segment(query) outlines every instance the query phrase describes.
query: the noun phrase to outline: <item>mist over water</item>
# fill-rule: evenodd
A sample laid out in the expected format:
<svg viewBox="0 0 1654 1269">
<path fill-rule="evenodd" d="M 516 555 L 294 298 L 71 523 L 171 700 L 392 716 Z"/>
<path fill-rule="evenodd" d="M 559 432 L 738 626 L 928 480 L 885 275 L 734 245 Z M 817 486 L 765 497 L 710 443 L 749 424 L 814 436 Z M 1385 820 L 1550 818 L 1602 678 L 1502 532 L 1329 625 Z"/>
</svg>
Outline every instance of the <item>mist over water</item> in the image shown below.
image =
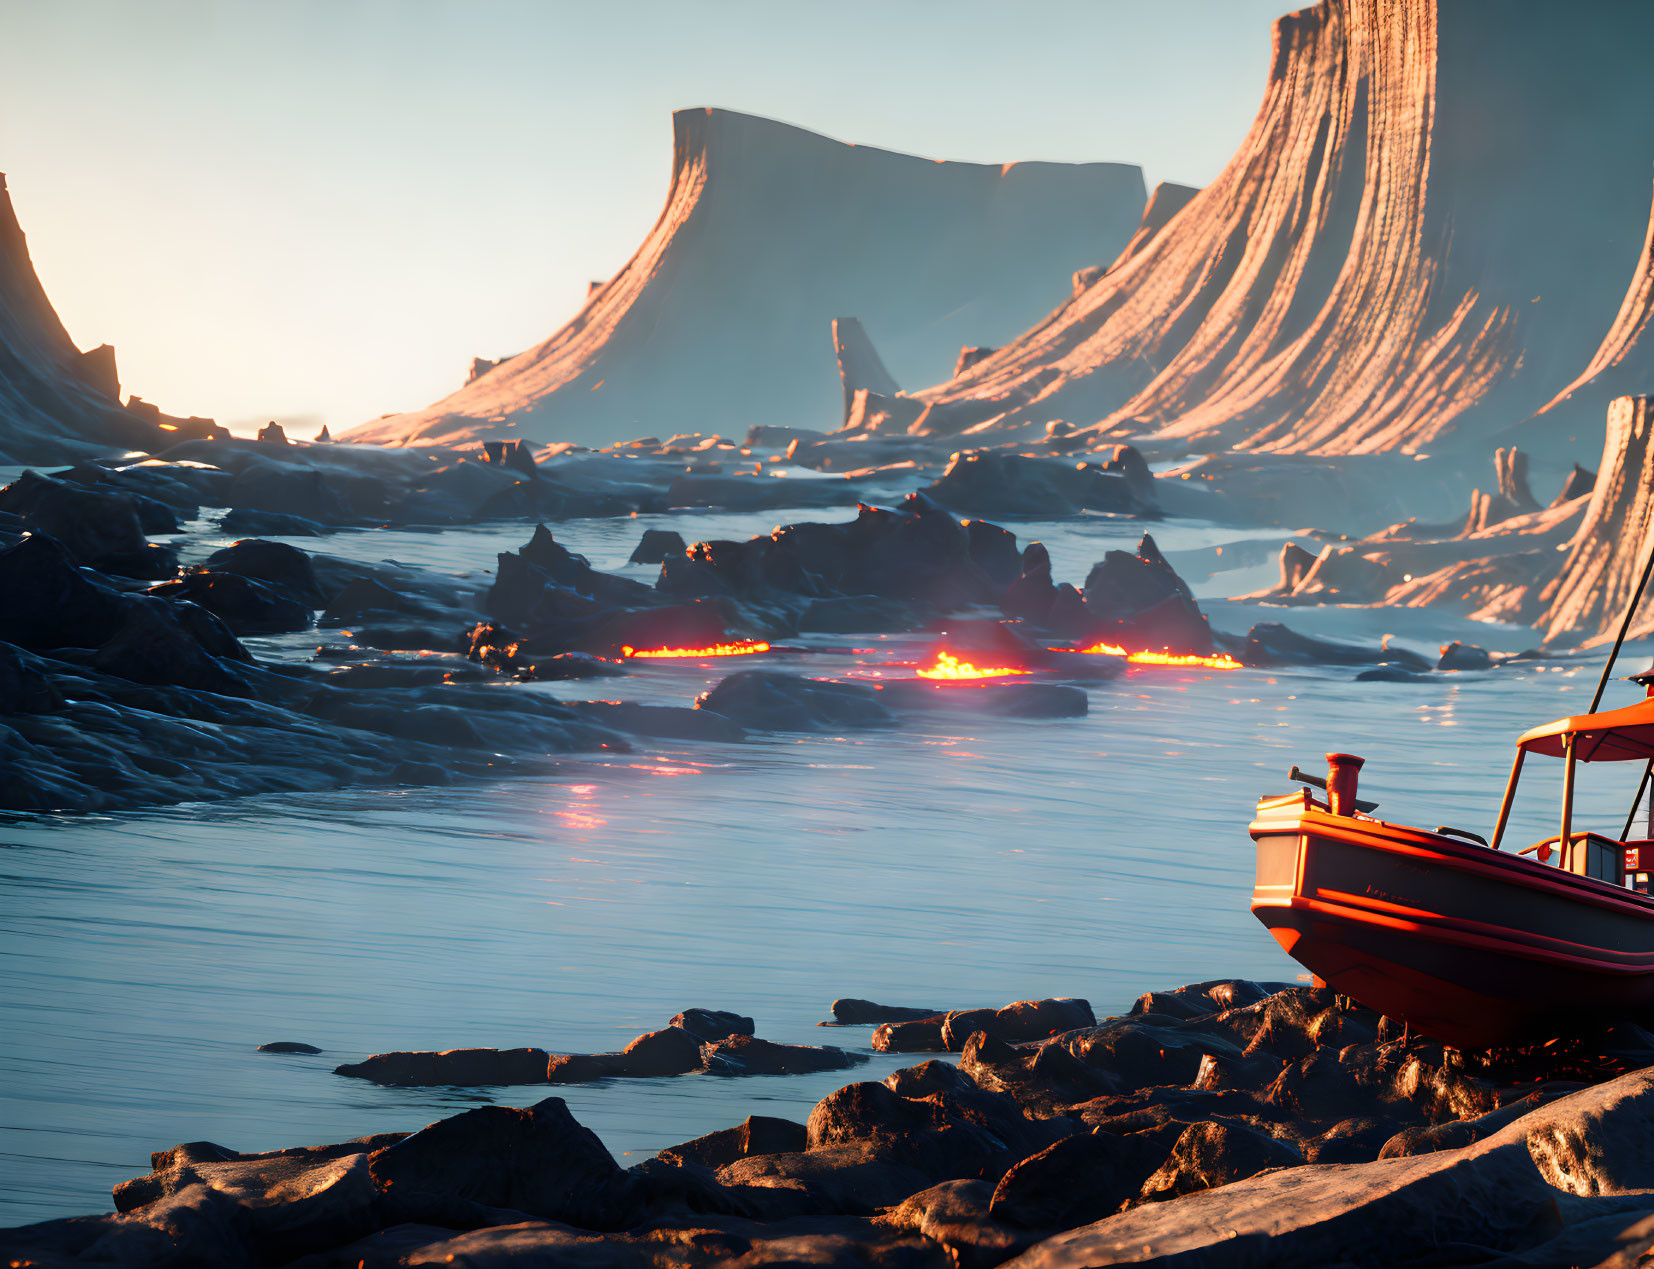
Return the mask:
<svg viewBox="0 0 1654 1269">
<path fill-rule="evenodd" d="M 1037 722 L 944 715 L 888 733 L 761 736 L 743 745 L 637 744 L 637 753 L 557 763 L 543 777 L 480 785 L 275 796 L 110 816 L 48 817 L 0 822 L 0 1224 L 108 1209 L 110 1185 L 148 1169 L 149 1151 L 203 1138 L 248 1152 L 416 1127 L 484 1099 L 523 1104 L 556 1094 L 625 1162 L 757 1112 L 800 1118 L 832 1088 L 913 1062 L 882 1054 L 854 1072 L 742 1079 L 709 1076 L 483 1090 L 388 1089 L 330 1074 L 334 1065 L 391 1049 L 535 1045 L 555 1051 L 613 1050 L 694 1004 L 749 1013 L 766 1039 L 867 1049 L 869 1028 L 817 1029 L 838 995 L 953 1009 L 1048 995 L 1084 995 L 1100 1015 L 1123 1012 L 1143 990 L 1226 976 L 1296 981 L 1299 971 L 1247 911 L 1254 862 L 1246 827 L 1259 794 L 1285 791 L 1288 765 L 1316 771 L 1329 748 L 1367 756 L 1362 787 L 1386 819 L 1487 830 L 1518 732 L 1587 706 L 1600 661 L 1575 661 L 1403 684 L 1353 682 L 1354 670 L 1204 671 L 1141 669 L 1092 689 L 1088 718 Z M 800 641 L 811 650 L 748 661 L 648 664 L 625 683 L 500 685 L 578 699 L 596 694 L 683 705 L 724 675 L 754 663 L 824 675 L 921 652 L 922 641 L 855 636 Z M 1370 638 L 1395 612 L 1230 609 L 1210 597 L 1250 589 L 1257 549 L 1226 550 L 1236 567 L 1211 578 L 1191 566 L 1236 532 L 1181 524 L 1153 529 L 1224 630 L 1277 619 L 1309 632 Z M 478 574 L 529 534 L 518 525 L 429 534 L 376 531 L 300 541 L 306 549 Z M 602 569 L 620 567 L 644 527 L 676 527 L 687 539 L 748 536 L 783 521 L 841 515 L 787 512 L 570 522 L 556 536 Z M 1059 578 L 1077 581 L 1106 548 L 1133 544 L 1141 524 L 1091 516 L 1062 524 L 1011 527 L 1050 546 Z M 1635 773 L 1586 768 L 1577 823 L 1617 832 Z M 1540 766 L 1512 833 L 1521 842 L 1555 833 L 1553 774 Z M 336 631 L 249 642 L 263 655 L 304 656 Z M 1431 616 L 1410 647 L 1476 633 Z M 1480 642 L 1508 651 L 1530 645 L 1532 632 L 1481 628 Z M 326 1050 L 318 1057 L 254 1053 L 268 1040 L 301 1040 Z M 1616 684 L 1606 703 L 1628 704 L 1636 689 Z"/>
</svg>

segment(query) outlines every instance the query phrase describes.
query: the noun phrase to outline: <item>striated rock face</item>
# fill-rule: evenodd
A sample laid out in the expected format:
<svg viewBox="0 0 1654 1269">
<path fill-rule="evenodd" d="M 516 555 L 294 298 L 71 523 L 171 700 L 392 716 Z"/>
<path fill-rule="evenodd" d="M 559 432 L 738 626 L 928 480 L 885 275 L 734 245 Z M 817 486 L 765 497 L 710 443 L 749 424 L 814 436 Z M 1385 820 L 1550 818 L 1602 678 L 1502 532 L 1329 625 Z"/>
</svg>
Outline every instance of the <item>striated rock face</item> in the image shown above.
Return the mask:
<svg viewBox="0 0 1654 1269">
<path fill-rule="evenodd" d="M 1597 419 L 1612 400 L 1622 395 L 1654 393 L 1654 333 L 1649 330 L 1654 317 L 1654 211 L 1651 211 L 1639 258 L 1622 301 L 1610 327 L 1583 372 L 1515 430 L 1526 446 L 1540 444 L 1540 436 L 1558 439 L 1594 434 Z"/>
<path fill-rule="evenodd" d="M 106 344 L 83 354 L 71 340 L 51 304 L 33 268 L 25 238 L 0 173 L 0 464 L 53 464 L 98 455 L 160 448 L 170 435 L 158 423 L 121 407 L 114 353 Z"/>
<path fill-rule="evenodd" d="M 1262 105 L 1249 135 L 1224 172 L 1154 233 L 1023 337 L 946 383 L 912 394 L 929 405 L 916 430 L 947 434 L 997 419 L 1004 427 L 1061 419 L 1191 440 L 1201 445 L 1333 454 L 1440 448 L 1446 437 L 1477 442 L 1541 407 L 1591 363 L 1640 263 L 1654 135 L 1645 125 L 1652 85 L 1634 62 L 1654 28 L 1654 10 L 1628 4 L 1561 9 L 1539 1 L 1394 4 L 1365 0 L 1330 0 L 1280 19 Z M 1542 437 L 1523 436 L 1523 446 L 1540 452 Z"/>
<path fill-rule="evenodd" d="M 394 444 L 433 444 L 492 436 L 597 444 L 653 432 L 740 431 L 759 423 L 827 427 L 842 417 L 830 333 L 832 319 L 852 313 L 863 322 L 896 381 L 926 383 L 945 374 L 961 344 L 996 343 L 1016 335 L 1062 298 L 1073 270 L 1114 257 L 1134 232 L 1146 198 L 1139 168 L 1113 164 L 973 164 L 942 162 L 846 144 L 780 123 L 721 110 L 691 109 L 675 113 L 673 178 L 664 211 L 637 253 L 618 274 L 593 292 L 574 319 L 542 344 L 492 367 L 451 396 L 418 412 L 385 418 L 356 429 L 349 439 Z"/>
<path fill-rule="evenodd" d="M 1547 642 L 1567 634 L 1610 639 L 1638 582 L 1649 548 L 1650 511 L 1654 501 L 1648 478 L 1654 417 L 1649 397 L 1621 397 L 1610 404 L 1601 468 L 1582 523 L 1572 541 L 1562 569 L 1539 595 L 1545 610 L 1540 620 Z M 1633 626 L 1633 637 L 1643 637 L 1654 628 L 1654 615 L 1645 604 Z"/>
</svg>

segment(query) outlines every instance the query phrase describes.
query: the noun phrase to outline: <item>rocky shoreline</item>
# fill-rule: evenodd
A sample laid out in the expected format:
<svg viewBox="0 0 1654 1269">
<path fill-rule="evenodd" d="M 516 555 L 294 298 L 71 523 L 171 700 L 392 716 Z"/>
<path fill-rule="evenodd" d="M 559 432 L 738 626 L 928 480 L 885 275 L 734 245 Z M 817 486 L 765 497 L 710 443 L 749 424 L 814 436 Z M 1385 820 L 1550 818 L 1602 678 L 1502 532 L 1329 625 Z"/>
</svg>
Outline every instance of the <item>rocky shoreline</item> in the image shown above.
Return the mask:
<svg viewBox="0 0 1654 1269">
<path fill-rule="evenodd" d="M 483 1104 L 414 1131 L 252 1155 L 200 1141 L 156 1152 L 151 1173 L 114 1187 L 116 1214 L 50 1221 L 0 1232 L 0 1254 L 16 1265 L 414 1266 L 795 1264 L 901 1266 L 1238 1265 L 1633 1265 L 1654 1246 L 1654 1035 L 1631 1022 L 1526 1048 L 1472 1054 L 1441 1047 L 1326 989 L 1223 980 L 1145 994 L 1128 1014 L 1096 1021 L 1084 1000 L 1052 1000 L 946 1013 L 835 1001 L 835 1026 L 875 1026 L 870 1047 L 939 1053 L 876 1082 L 852 1082 L 820 1101 L 802 1123 L 758 1114 L 624 1170 L 556 1096 L 522 1109 Z M 339 1075 L 461 1086 L 687 1073 L 740 1074 L 739 1054 L 765 1051 L 742 1015 L 695 1008 L 617 1055 L 561 1057 L 530 1050 L 381 1055 Z M 849 1063 L 855 1055 L 835 1046 L 767 1046 Z"/>
<path fill-rule="evenodd" d="M 86 462 L 50 475 L 27 471 L 0 494 L 0 753 L 8 763 L 0 812 L 106 811 L 243 795 L 545 773 L 560 755 L 618 753 L 658 741 L 740 743 L 757 733 L 893 727 L 940 710 L 1059 720 L 1085 714 L 1090 691 L 1122 672 L 1121 660 L 1074 651 L 1110 645 L 1259 666 L 1329 665 L 1393 680 L 1495 665 L 1480 649 L 1455 649 L 1438 663 L 1402 649 L 1328 644 L 1266 620 L 1240 636 L 1215 630 L 1148 532 L 1134 551 L 1108 550 L 1079 584 L 1055 576 L 1047 550 L 997 523 L 959 513 L 1098 510 L 1132 524 L 1219 498 L 1152 475 L 1142 456 L 1126 445 L 1079 463 L 975 451 L 959 452 L 926 483 L 912 460 L 875 479 L 802 481 L 719 474 L 728 443 L 651 442 L 652 451 L 534 457 L 524 446 L 492 444 L 481 457 L 290 442 L 276 435 L 260 441 L 187 440 L 159 458 L 124 464 Z M 775 659 L 740 662 L 701 699 L 643 705 L 608 687 L 597 700 L 560 699 L 516 687 L 519 682 L 621 678 L 634 670 L 629 649 L 696 648 L 758 640 L 805 650 L 846 634 L 908 634 L 929 649 L 1023 672 L 961 691 L 916 676 L 914 664 L 877 682 L 783 670 Z M 883 505 L 857 503 L 849 520 L 792 522 L 749 540 L 688 542 L 669 529 L 643 531 L 632 559 L 659 567 L 654 584 L 594 569 L 535 517 L 610 516 L 672 506 L 840 505 L 859 483 L 909 488 Z M 216 507 L 221 531 L 317 540 L 346 527 L 524 522 L 537 527 L 481 584 L 389 562 L 367 564 L 265 537 L 250 536 L 182 566 L 177 542 Z M 321 640 L 309 660 L 258 658 L 242 640 L 315 631 Z"/>
</svg>

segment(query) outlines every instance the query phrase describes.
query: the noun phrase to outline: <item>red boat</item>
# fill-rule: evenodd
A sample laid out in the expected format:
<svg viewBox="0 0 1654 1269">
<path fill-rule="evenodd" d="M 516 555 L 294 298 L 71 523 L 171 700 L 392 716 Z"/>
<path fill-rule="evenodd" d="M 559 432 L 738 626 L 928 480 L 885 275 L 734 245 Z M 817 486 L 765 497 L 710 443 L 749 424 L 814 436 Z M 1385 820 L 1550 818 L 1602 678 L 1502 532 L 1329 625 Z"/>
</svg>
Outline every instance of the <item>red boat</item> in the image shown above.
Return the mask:
<svg viewBox="0 0 1654 1269">
<path fill-rule="evenodd" d="M 1361 758 L 1332 753 L 1326 782 L 1292 771 L 1293 777 L 1328 791 L 1321 801 L 1310 790 L 1262 799 L 1250 831 L 1258 850 L 1252 910 L 1289 954 L 1329 987 L 1458 1048 L 1482 1048 L 1547 1038 L 1596 1022 L 1654 1012 L 1654 898 L 1647 893 L 1654 868 L 1654 838 L 1631 834 L 1654 764 L 1654 691 L 1630 707 L 1558 720 L 1521 735 L 1492 842 L 1445 825 L 1432 831 L 1372 818 L 1374 804 L 1355 801 Z M 1559 834 L 1516 853 L 1500 849 L 1526 756 L 1556 757 L 1565 763 Z M 1603 761 L 1641 761 L 1643 777 L 1619 837 L 1576 829 L 1572 820 L 1576 766 Z"/>
</svg>

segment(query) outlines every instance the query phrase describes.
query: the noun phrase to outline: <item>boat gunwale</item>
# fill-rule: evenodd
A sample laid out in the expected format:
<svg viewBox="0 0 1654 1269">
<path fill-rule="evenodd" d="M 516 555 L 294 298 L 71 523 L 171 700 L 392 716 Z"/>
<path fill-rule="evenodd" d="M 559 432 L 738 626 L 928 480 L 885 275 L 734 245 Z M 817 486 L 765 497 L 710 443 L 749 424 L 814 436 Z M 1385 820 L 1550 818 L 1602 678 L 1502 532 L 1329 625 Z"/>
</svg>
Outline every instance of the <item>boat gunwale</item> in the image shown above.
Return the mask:
<svg viewBox="0 0 1654 1269">
<path fill-rule="evenodd" d="M 1407 825 L 1381 820 L 1334 816 L 1329 812 L 1312 807 L 1270 819 L 1254 819 L 1248 830 L 1254 841 L 1260 836 L 1292 832 L 1301 836 L 1312 833 L 1338 838 L 1359 846 L 1434 860 L 1459 872 L 1509 879 L 1513 872 L 1518 879 L 1629 915 L 1654 918 L 1654 896 L 1531 860 L 1515 853 L 1477 845 Z M 1399 840 L 1395 834 L 1408 834 L 1418 841 Z"/>
</svg>

